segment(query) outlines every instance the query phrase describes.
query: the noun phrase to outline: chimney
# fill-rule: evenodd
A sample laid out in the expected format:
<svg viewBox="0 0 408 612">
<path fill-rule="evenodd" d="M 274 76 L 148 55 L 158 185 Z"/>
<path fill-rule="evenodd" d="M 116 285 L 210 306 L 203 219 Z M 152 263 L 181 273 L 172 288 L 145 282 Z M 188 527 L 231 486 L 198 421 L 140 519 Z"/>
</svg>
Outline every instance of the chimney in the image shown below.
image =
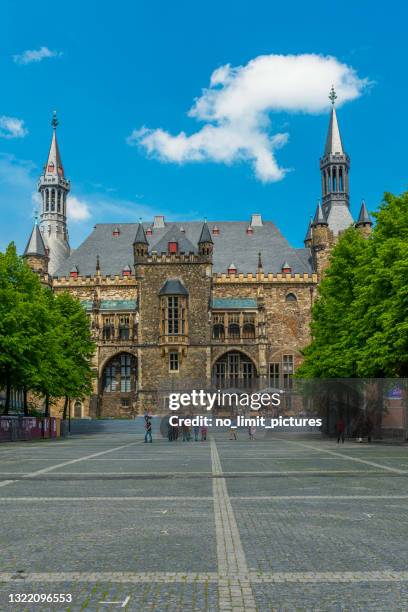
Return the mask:
<svg viewBox="0 0 408 612">
<path fill-rule="evenodd" d="M 165 226 L 164 216 L 162 215 L 156 215 L 158 216 L 154 216 L 153 228 L 155 229 L 164 228 Z"/>
<path fill-rule="evenodd" d="M 262 227 L 263 225 L 262 217 L 261 214 L 252 214 L 251 216 L 251 220 L 250 225 L 253 227 Z"/>
</svg>

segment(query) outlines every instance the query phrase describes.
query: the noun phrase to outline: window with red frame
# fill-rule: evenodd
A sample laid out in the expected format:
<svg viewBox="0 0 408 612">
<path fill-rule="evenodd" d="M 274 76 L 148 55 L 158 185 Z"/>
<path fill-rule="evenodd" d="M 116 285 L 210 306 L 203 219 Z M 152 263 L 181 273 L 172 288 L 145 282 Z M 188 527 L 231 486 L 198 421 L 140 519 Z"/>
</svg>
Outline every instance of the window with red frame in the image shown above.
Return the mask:
<svg viewBox="0 0 408 612">
<path fill-rule="evenodd" d="M 168 252 L 171 253 L 177 253 L 178 251 L 178 243 L 176 242 L 169 242 L 168 245 Z"/>
</svg>

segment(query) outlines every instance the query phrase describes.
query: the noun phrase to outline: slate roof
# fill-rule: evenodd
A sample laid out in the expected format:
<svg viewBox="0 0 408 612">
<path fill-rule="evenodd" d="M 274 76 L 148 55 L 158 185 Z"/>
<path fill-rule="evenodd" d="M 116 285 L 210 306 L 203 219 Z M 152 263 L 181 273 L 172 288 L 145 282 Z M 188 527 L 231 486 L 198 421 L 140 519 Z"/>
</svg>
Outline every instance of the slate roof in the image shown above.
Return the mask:
<svg viewBox="0 0 408 612">
<path fill-rule="evenodd" d="M 331 114 L 328 132 L 326 142 L 324 154 L 326 156 L 330 154 L 334 155 L 337 154 L 344 154 L 344 151 L 342 141 L 338 124 L 336 112 L 333 105 L 331 112 Z"/>
<path fill-rule="evenodd" d="M 329 210 L 327 214 L 327 220 L 329 227 L 334 233 L 336 235 L 341 231 L 345 230 L 350 226 L 354 224 L 354 221 L 348 206 L 344 204 L 340 204 L 332 203 Z"/>
<path fill-rule="evenodd" d="M 213 241 L 207 224 L 206 221 L 203 225 L 200 237 L 198 242 L 201 243 L 213 243 Z"/>
<path fill-rule="evenodd" d="M 294 273 L 312 273 L 309 249 L 293 249 L 272 221 L 264 221 L 262 226 L 253 226 L 253 234 L 247 234 L 248 221 L 209 221 L 208 225 L 213 243 L 213 272 L 225 274 L 232 260 L 240 273 L 256 273 L 258 264 L 258 253 L 261 253 L 264 273 L 280 273 L 282 261 L 287 260 Z M 94 275 L 96 255 L 99 254 L 102 275 L 121 275 L 123 268 L 133 261 L 133 243 L 138 224 L 134 223 L 123 224 L 113 223 L 111 224 L 97 224 L 92 232 L 87 238 L 64 262 L 56 272 L 56 276 L 68 276 L 73 266 L 77 264 L 80 275 Z M 153 228 L 153 234 L 146 236 L 149 246 L 149 251 L 167 252 L 168 242 L 175 240 L 179 243 L 179 252 L 197 252 L 197 247 L 203 225 L 201 221 L 166 222 L 164 227 Z M 120 231 L 119 236 L 113 236 L 113 231 L 118 226 Z M 213 234 L 214 224 L 219 228 L 219 235 Z M 143 224 L 145 229 L 152 226 L 150 222 Z M 182 225 L 184 233 L 179 230 Z"/>
<path fill-rule="evenodd" d="M 219 309 L 223 310 L 228 309 L 228 310 L 235 309 L 240 309 L 238 310 L 247 309 L 257 309 L 257 298 L 213 298 L 211 306 L 214 309 Z"/>
<path fill-rule="evenodd" d="M 25 249 L 24 255 L 31 255 L 46 256 L 46 251 L 44 242 L 39 228 L 37 223 L 35 223 L 31 234 Z"/>
<path fill-rule="evenodd" d="M 148 244 L 146 237 L 145 232 L 143 225 L 144 224 L 139 223 L 137 228 L 136 235 L 134 240 L 134 244 L 138 243 L 147 244 Z"/>
<path fill-rule="evenodd" d="M 188 295 L 188 291 L 179 279 L 168 279 L 159 291 L 159 295 Z"/>
<path fill-rule="evenodd" d="M 357 223 L 357 225 L 369 224 L 372 225 L 372 222 L 369 214 L 364 200 L 363 199 L 361 206 Z"/>
</svg>

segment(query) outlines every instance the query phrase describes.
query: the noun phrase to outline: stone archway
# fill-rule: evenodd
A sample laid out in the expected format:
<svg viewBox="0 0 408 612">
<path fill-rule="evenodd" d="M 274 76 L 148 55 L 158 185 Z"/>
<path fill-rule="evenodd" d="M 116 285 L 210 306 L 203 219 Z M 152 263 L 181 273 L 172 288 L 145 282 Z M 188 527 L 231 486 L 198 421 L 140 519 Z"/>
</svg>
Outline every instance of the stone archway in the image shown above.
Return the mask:
<svg viewBox="0 0 408 612">
<path fill-rule="evenodd" d="M 137 360 L 135 356 L 128 352 L 124 351 L 116 354 L 106 360 L 101 370 L 99 382 L 99 413 L 101 417 L 116 417 L 133 416 L 135 407 L 137 388 Z"/>
<path fill-rule="evenodd" d="M 253 360 L 246 354 L 241 351 L 236 350 L 232 350 L 224 353 L 219 357 L 215 361 L 212 368 L 212 383 L 218 388 L 238 388 L 249 389 L 253 387 L 258 378 L 258 374 L 256 366 Z"/>
</svg>

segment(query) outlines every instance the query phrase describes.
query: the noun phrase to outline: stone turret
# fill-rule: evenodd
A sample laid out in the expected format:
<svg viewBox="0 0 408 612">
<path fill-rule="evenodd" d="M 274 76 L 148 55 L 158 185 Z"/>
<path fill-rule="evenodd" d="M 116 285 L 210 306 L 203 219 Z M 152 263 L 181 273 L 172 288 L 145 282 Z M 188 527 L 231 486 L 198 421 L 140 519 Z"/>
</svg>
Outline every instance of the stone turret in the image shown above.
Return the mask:
<svg viewBox="0 0 408 612">
<path fill-rule="evenodd" d="M 311 244 L 314 268 L 320 277 L 327 267 L 329 263 L 330 250 L 334 242 L 333 237 L 333 233 L 330 229 L 321 205 L 319 200 L 311 227 Z"/>
<path fill-rule="evenodd" d="M 41 233 L 38 226 L 37 219 L 36 220 L 34 226 L 24 252 L 23 256 L 26 261 L 32 270 L 40 274 L 44 274 L 48 273 L 48 265 L 49 261 L 48 252 L 43 240 Z"/>
<path fill-rule="evenodd" d="M 213 249 L 213 241 L 206 220 L 203 225 L 198 243 L 199 254 L 210 258 L 212 257 Z"/>
<path fill-rule="evenodd" d="M 368 237 L 371 233 L 373 224 L 371 218 L 369 214 L 364 200 L 363 199 L 361 206 L 358 219 L 356 223 L 356 227 L 364 237 Z"/>
<path fill-rule="evenodd" d="M 135 264 L 142 259 L 147 258 L 148 250 L 148 243 L 143 225 L 141 222 L 139 222 L 133 244 L 134 260 Z"/>
<path fill-rule="evenodd" d="M 41 195 L 40 229 L 45 245 L 48 249 L 49 257 L 49 272 L 53 274 L 70 254 L 67 223 L 67 196 L 70 190 L 70 184 L 65 176 L 58 144 L 56 131 L 58 122 L 55 111 L 52 120 L 53 133 L 48 158 L 38 184 L 38 190 Z"/>
</svg>

